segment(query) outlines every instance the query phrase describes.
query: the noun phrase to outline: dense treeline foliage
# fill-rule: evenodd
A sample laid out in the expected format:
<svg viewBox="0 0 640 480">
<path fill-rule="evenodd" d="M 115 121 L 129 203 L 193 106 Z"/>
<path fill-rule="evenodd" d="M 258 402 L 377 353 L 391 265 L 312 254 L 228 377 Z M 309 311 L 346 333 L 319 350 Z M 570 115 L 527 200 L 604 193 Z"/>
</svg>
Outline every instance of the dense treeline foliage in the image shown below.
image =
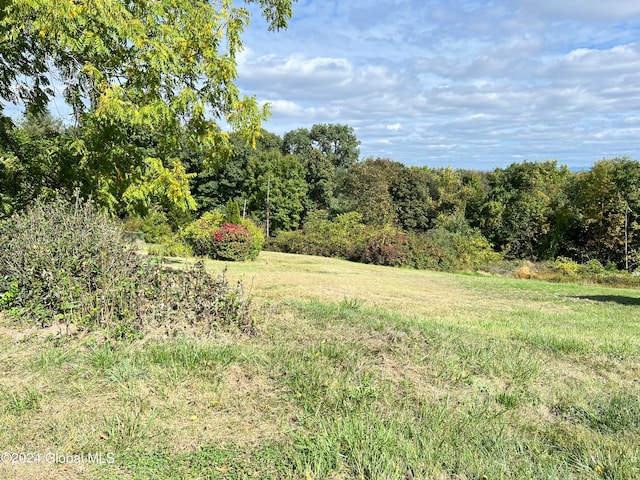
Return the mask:
<svg viewBox="0 0 640 480">
<path fill-rule="evenodd" d="M 237 204 L 240 221 L 227 222 L 245 227 L 224 233 L 229 237 L 247 236 L 246 228 L 269 227 L 270 247 L 284 251 L 339 256 L 378 263 L 423 266 L 446 263 L 446 267 L 472 265 L 478 258 L 489 259 L 488 252 L 496 252 L 508 259 L 551 260 L 562 256 L 584 264 L 591 260 L 629 270 L 635 269 L 640 252 L 640 162 L 625 157 L 598 160 L 589 171 L 572 172 L 555 161 L 523 162 L 486 172 L 458 169 L 407 166 L 389 159 L 371 158 L 358 161 L 359 143 L 352 128 L 345 125 L 315 125 L 310 129 L 300 128 L 280 136 L 262 130 L 254 146 L 242 134 L 230 134 L 233 153 L 212 164 L 208 150 L 184 142 L 180 156 L 198 209 L 188 213 L 159 198 L 148 218 L 161 217 L 160 224 L 169 229 L 159 241 L 173 235 L 173 241 L 187 243 L 186 249 L 177 248 L 177 254 L 202 249 L 183 232 L 202 215 Z M 71 138 L 75 127 L 66 127 L 47 116 L 28 116 L 12 128 L 12 137 L 28 161 L 22 162 L 7 154 L 0 163 L 0 196 L 5 216 L 26 206 L 34 198 L 56 192 L 71 192 L 84 172 L 74 168 Z M 418 252 L 431 251 L 429 260 L 418 260 Z M 12 148 L 0 139 L 0 148 L 8 152 Z M 217 230 L 226 222 L 215 224 Z"/>
<path fill-rule="evenodd" d="M 191 164 L 192 172 L 199 173 L 192 183 L 195 198 L 203 211 L 222 207 L 230 197 L 246 206 L 244 213 L 264 225 L 269 210 L 271 245 L 280 250 L 359 258 L 367 241 L 374 237 L 390 239 L 390 231 L 406 234 L 412 245 L 434 245 L 433 238 L 440 238 L 440 247 L 452 243 L 441 239 L 456 234 L 472 243 L 481 239 L 508 259 L 546 260 L 564 257 L 583 263 L 594 260 L 632 270 L 637 261 L 640 245 L 638 215 L 640 211 L 640 163 L 628 158 L 616 158 L 597 161 L 591 170 L 575 173 L 554 161 L 522 162 L 488 172 L 447 168 L 409 167 L 389 159 L 369 158 L 358 162 L 358 141 L 351 127 L 339 125 L 315 125 L 310 130 L 300 129 L 286 133 L 282 138 L 264 131 L 255 151 L 241 144 L 229 160 L 204 173 L 197 161 Z M 329 231 L 343 229 L 347 213 L 356 213 L 360 225 L 359 246 L 344 246 L 345 234 L 332 236 Z"/>
</svg>

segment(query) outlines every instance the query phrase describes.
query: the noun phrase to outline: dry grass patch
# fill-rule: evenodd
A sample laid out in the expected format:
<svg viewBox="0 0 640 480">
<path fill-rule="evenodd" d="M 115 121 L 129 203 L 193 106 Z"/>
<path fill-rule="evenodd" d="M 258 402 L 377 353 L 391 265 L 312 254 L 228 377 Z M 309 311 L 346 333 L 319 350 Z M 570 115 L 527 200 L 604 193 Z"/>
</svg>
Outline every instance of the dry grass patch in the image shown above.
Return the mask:
<svg viewBox="0 0 640 480">
<path fill-rule="evenodd" d="M 583 302 L 576 297 L 592 290 L 597 292 L 608 291 L 602 288 L 571 285 L 554 286 L 547 288 L 543 282 L 507 279 L 500 277 L 444 273 L 361 264 L 339 259 L 268 252 L 264 252 L 253 262 L 228 262 L 206 261 L 208 271 L 217 272 L 225 269 L 229 280 L 243 280 L 246 290 L 258 301 L 280 302 L 284 300 L 316 300 L 332 302 L 356 299 L 368 308 L 392 312 L 402 315 L 465 321 L 475 321 L 493 317 L 503 318 L 511 312 L 531 311 L 561 315 L 582 310 Z M 638 296 L 633 290 L 619 289 L 620 295 L 629 294 Z M 190 260 L 173 260 L 175 266 L 185 265 Z"/>
</svg>

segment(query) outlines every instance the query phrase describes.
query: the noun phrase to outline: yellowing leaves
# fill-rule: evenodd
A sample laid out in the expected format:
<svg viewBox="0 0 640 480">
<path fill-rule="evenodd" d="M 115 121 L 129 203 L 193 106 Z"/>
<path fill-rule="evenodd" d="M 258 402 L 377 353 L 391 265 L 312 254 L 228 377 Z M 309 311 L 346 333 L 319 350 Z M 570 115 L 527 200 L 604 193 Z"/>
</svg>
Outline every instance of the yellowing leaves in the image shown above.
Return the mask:
<svg viewBox="0 0 640 480">
<path fill-rule="evenodd" d="M 219 134 L 213 119 L 229 117 L 237 119 L 236 125 L 249 126 L 257 133 L 262 116 L 258 109 L 248 108 L 239 99 L 239 90 L 233 83 L 237 75 L 235 55 L 241 47 L 240 37 L 249 13 L 234 6 L 230 0 L 211 2 L 179 2 L 175 0 L 156 0 L 145 2 L 114 0 L 15 0 L 9 1 L 2 20 L 5 44 L 12 48 L 24 37 L 22 58 L 40 55 L 31 65 L 22 67 L 10 80 L 24 77 L 26 85 L 35 85 L 37 80 L 54 75 L 68 93 L 76 117 L 82 120 L 86 148 L 82 150 L 91 163 L 100 166 L 96 181 L 101 199 L 118 202 L 125 191 L 130 199 L 162 195 L 187 208 L 196 206 L 188 190 L 188 176 L 179 164 L 174 164 L 171 159 L 179 156 L 179 138 L 184 132 L 216 146 L 216 156 L 229 151 L 229 141 Z M 5 90 L 3 100 L 21 100 L 28 104 L 33 92 L 25 87 L 24 93 Z M 150 134 L 162 136 L 161 145 L 141 145 L 132 140 L 132 134 L 145 138 Z M 161 157 L 160 164 L 150 163 L 146 157 Z M 108 177 L 117 169 L 122 174 L 119 180 Z M 48 98 L 41 101 L 46 106 Z"/>
<path fill-rule="evenodd" d="M 187 174 L 180 160 L 172 160 L 172 168 L 165 167 L 160 159 L 156 158 L 147 158 L 147 162 L 149 170 L 147 183 L 155 194 L 165 196 L 177 206 L 185 210 L 195 210 L 196 204 L 189 190 L 189 179 L 195 177 L 195 174 Z"/>
<path fill-rule="evenodd" d="M 69 10 L 67 15 L 70 19 L 74 19 L 77 17 L 82 15 L 85 9 L 83 4 L 78 4 L 72 3 Z"/>
</svg>

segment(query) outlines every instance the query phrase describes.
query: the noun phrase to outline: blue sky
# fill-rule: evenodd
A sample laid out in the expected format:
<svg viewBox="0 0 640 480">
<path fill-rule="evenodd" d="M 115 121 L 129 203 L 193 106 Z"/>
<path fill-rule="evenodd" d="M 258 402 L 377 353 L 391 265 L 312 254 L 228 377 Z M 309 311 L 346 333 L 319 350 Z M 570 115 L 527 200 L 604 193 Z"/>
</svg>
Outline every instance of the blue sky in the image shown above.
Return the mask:
<svg viewBox="0 0 640 480">
<path fill-rule="evenodd" d="M 573 168 L 588 167 L 603 157 L 627 155 L 640 161 L 640 2 L 636 0 L 393 0 L 382 1 L 348 0 L 299 0 L 294 6 L 294 16 L 287 31 L 269 32 L 257 12 L 243 37 L 245 48 L 239 59 L 239 85 L 242 91 L 272 105 L 272 116 L 264 128 L 277 134 L 318 123 L 350 124 L 361 141 L 361 157 L 389 158 L 411 165 L 447 166 L 488 170 L 527 159 L 531 161 L 554 159 Z"/>
</svg>

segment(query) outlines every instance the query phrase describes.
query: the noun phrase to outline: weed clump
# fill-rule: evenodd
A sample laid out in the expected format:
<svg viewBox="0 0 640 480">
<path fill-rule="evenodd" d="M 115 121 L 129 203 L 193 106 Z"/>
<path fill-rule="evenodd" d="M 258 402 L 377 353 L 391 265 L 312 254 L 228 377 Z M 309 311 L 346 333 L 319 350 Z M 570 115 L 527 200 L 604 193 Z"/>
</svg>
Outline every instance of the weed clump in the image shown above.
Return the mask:
<svg viewBox="0 0 640 480">
<path fill-rule="evenodd" d="M 241 287 L 231 287 L 223 276 L 215 277 L 209 275 L 201 262 L 186 271 L 168 271 L 159 263 L 151 261 L 137 254 L 135 246 L 125 241 L 117 224 L 95 209 L 92 202 L 57 200 L 47 203 L 38 200 L 29 208 L 0 224 L 0 306 L 15 323 L 45 327 L 60 323 L 73 324 L 81 329 L 105 328 L 109 336 L 119 338 L 143 333 L 146 328 L 177 321 L 185 321 L 211 327 L 236 325 L 245 330 L 253 329 L 248 313 L 248 301 L 244 299 Z"/>
</svg>

